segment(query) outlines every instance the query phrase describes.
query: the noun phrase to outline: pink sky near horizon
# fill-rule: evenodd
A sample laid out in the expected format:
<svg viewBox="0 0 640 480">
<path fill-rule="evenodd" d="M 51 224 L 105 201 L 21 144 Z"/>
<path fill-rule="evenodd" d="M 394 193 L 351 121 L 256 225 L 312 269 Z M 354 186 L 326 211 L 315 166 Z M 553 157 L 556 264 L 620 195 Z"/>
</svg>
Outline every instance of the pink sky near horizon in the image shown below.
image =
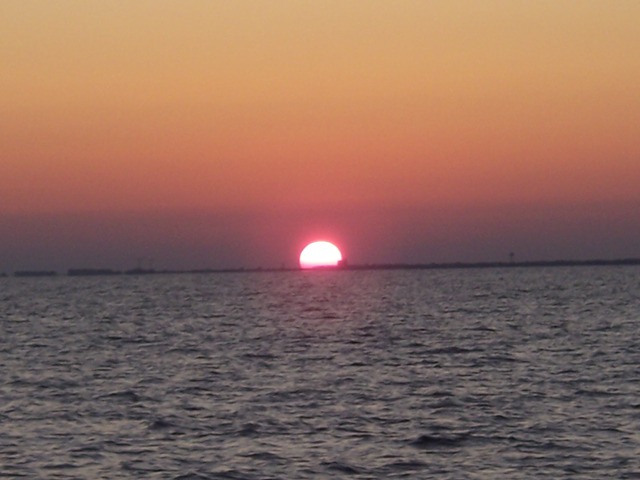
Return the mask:
<svg viewBox="0 0 640 480">
<path fill-rule="evenodd" d="M 412 1 L 306 0 L 215 2 L 200 0 L 139 0 L 135 2 L 4 0 L 0 12 L 0 269 L 129 266 L 138 256 L 154 256 L 159 267 L 274 266 L 293 263 L 305 242 L 332 235 L 353 262 L 491 261 L 516 251 L 523 259 L 640 256 L 640 28 L 640 3 L 633 1 Z"/>
</svg>

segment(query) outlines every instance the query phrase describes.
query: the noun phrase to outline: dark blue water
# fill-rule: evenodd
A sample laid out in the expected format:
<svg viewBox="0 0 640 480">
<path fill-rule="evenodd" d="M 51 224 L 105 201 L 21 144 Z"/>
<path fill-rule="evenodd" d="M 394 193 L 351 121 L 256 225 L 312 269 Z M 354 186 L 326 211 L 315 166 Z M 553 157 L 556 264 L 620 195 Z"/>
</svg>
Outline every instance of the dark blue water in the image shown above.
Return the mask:
<svg viewBox="0 0 640 480">
<path fill-rule="evenodd" d="M 310 479 L 341 478 L 366 479 L 405 478 L 483 479 L 550 478 L 640 478 L 640 267 L 573 268 L 422 271 L 295 272 L 127 277 L 0 279 L 0 478 Z"/>
</svg>

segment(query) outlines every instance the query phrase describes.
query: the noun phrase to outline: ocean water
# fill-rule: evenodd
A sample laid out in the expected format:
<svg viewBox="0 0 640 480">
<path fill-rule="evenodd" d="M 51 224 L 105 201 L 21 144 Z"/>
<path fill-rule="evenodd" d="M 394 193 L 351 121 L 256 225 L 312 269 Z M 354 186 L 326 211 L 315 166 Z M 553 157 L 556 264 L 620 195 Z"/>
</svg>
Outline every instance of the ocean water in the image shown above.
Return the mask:
<svg viewBox="0 0 640 480">
<path fill-rule="evenodd" d="M 96 277 L 1 278 L 0 286 L 0 477 L 39 479 L 153 478 L 158 479 L 423 479 L 640 478 L 640 267 L 576 267 L 458 270 L 294 272 Z"/>
</svg>

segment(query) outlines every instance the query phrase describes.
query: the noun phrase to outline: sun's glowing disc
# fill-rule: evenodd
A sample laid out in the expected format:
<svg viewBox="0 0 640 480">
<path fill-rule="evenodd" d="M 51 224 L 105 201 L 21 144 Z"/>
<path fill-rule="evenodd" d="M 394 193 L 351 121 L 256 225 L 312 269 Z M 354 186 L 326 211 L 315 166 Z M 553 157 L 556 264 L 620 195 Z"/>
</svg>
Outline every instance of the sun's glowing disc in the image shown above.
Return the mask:
<svg viewBox="0 0 640 480">
<path fill-rule="evenodd" d="M 342 259 L 342 255 L 339 249 L 332 243 L 325 241 L 318 241 L 308 244 L 302 251 L 299 260 L 301 268 L 306 269 L 321 267 L 336 267 Z"/>
</svg>

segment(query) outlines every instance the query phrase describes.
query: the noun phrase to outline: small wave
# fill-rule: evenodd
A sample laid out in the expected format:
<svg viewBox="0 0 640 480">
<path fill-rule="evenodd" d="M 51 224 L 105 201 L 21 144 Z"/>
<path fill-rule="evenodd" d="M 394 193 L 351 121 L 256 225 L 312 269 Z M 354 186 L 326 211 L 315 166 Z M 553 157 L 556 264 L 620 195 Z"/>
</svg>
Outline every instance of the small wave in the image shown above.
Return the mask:
<svg viewBox="0 0 640 480">
<path fill-rule="evenodd" d="M 172 391 L 181 394 L 195 395 L 203 393 L 208 393 L 211 391 L 210 387 L 203 385 L 187 385 L 189 386 L 179 387 Z"/>
<path fill-rule="evenodd" d="M 56 463 L 54 464 L 49 464 L 43 465 L 42 469 L 49 470 L 62 470 L 75 469 L 79 468 L 79 466 L 75 464 L 69 463 Z"/>
<path fill-rule="evenodd" d="M 110 334 L 109 334 L 104 337 L 104 338 L 109 341 L 112 341 L 117 342 L 121 341 L 126 337 L 123 337 L 122 335 Z"/>
<path fill-rule="evenodd" d="M 132 390 L 121 390 L 123 391 L 118 391 L 99 396 L 98 398 L 103 399 L 119 399 L 128 401 L 133 402 L 138 402 L 142 399 L 139 395 Z"/>
<path fill-rule="evenodd" d="M 468 439 L 468 435 L 446 436 L 437 436 L 428 434 L 424 434 L 411 441 L 411 445 L 417 448 L 429 449 L 434 448 L 446 448 L 457 447 L 463 444 Z"/>
<path fill-rule="evenodd" d="M 83 445 L 76 448 L 72 448 L 70 451 L 75 454 L 91 453 L 100 452 L 104 449 L 103 448 L 97 445 Z"/>
<path fill-rule="evenodd" d="M 356 467 L 350 465 L 342 462 L 330 462 L 323 464 L 327 469 L 349 475 L 357 475 L 361 473 L 361 470 Z"/>
<path fill-rule="evenodd" d="M 173 480 L 208 480 L 213 478 L 213 477 L 195 472 L 186 472 L 188 473 L 181 474 L 173 478 Z"/>
<path fill-rule="evenodd" d="M 209 478 L 217 479 L 240 480 L 246 480 L 251 477 L 244 472 L 233 469 L 226 469 L 228 470 L 213 471 L 213 477 Z"/>
<path fill-rule="evenodd" d="M 385 469 L 386 468 L 392 471 L 404 472 L 418 470 L 416 469 L 421 469 L 427 466 L 427 464 L 423 462 L 417 461 L 398 461 L 385 465 Z"/>
<path fill-rule="evenodd" d="M 467 331 L 480 332 L 494 332 L 498 331 L 494 328 L 486 326 L 472 326 L 474 327 L 470 327 L 463 329 Z"/>
<path fill-rule="evenodd" d="M 194 355 L 202 353 L 203 350 L 199 347 L 193 346 L 179 346 L 177 347 L 168 349 L 166 352 L 167 355 L 175 354 L 188 355 Z"/>
<path fill-rule="evenodd" d="M 285 458 L 278 455 L 274 453 L 268 452 L 253 452 L 242 455 L 243 457 L 258 460 L 275 462 L 287 460 Z"/>
<path fill-rule="evenodd" d="M 600 389 L 579 389 L 574 393 L 578 397 L 601 397 L 620 396 L 624 395 L 619 391 L 611 391 Z"/>
<path fill-rule="evenodd" d="M 258 425 L 254 423 L 248 423 L 244 425 L 243 425 L 241 429 L 237 432 L 239 436 L 246 437 L 251 437 L 256 436 L 259 432 L 259 425 Z"/>
<path fill-rule="evenodd" d="M 265 360 L 274 360 L 278 357 L 270 353 L 252 352 L 248 352 L 243 355 L 243 357 L 248 359 Z"/>
<path fill-rule="evenodd" d="M 428 350 L 424 353 L 431 355 L 446 354 L 462 354 L 473 353 L 481 350 L 475 348 L 471 349 L 455 346 L 450 347 L 436 348 Z"/>
<path fill-rule="evenodd" d="M 446 397 L 449 398 L 454 396 L 454 393 L 450 391 L 444 390 L 436 390 L 434 391 L 429 393 L 429 396 L 433 397 L 438 398 Z"/>
<path fill-rule="evenodd" d="M 432 408 L 437 409 L 458 408 L 463 404 L 455 399 L 448 397 L 450 398 L 443 398 L 440 400 L 431 403 L 428 405 Z"/>
<path fill-rule="evenodd" d="M 504 363 L 521 363 L 522 361 L 514 356 L 510 355 L 495 355 L 487 357 L 486 362 L 491 365 L 499 364 Z"/>
<path fill-rule="evenodd" d="M 151 430 L 165 430 L 173 427 L 175 426 L 171 423 L 163 419 L 156 419 L 156 420 L 152 422 L 149 426 L 150 431 Z"/>
</svg>

